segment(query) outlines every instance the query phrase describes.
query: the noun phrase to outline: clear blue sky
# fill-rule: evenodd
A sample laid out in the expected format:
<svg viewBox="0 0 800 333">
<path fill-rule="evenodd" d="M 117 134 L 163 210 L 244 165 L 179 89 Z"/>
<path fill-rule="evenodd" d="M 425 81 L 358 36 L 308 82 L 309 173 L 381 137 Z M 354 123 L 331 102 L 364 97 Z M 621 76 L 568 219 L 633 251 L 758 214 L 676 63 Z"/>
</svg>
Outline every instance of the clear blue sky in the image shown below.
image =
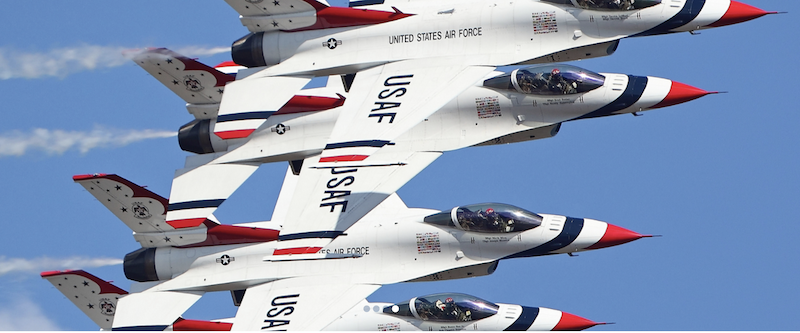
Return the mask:
<svg viewBox="0 0 800 333">
<path fill-rule="evenodd" d="M 458 205 L 492 201 L 514 204 L 536 212 L 595 218 L 643 233 L 664 235 L 613 248 L 583 253 L 577 257 L 559 256 L 502 261 L 494 275 L 464 280 L 384 286 L 369 300 L 395 302 L 434 292 L 452 291 L 473 294 L 492 301 L 556 308 L 594 320 L 618 323 L 593 330 L 800 330 L 797 318 L 800 269 L 800 212 L 800 110 L 796 101 L 800 46 L 799 2 L 795 0 L 745 0 L 761 9 L 790 12 L 732 26 L 703 31 L 700 35 L 681 34 L 623 40 L 614 56 L 573 63 L 594 71 L 660 76 L 708 90 L 729 91 L 673 107 L 644 113 L 643 117 L 619 116 L 566 123 L 556 138 L 510 145 L 465 149 L 445 154 L 398 192 L 410 207 L 445 209 Z M 82 153 L 79 149 L 10 151 L 14 142 L 32 136 L 34 129 L 123 134 L 146 130 L 173 131 L 191 119 L 181 100 L 130 61 L 116 67 L 116 53 L 97 60 L 99 67 L 88 71 L 76 62 L 67 62 L 68 72 L 38 59 L 61 58 L 67 49 L 156 47 L 225 47 L 248 32 L 224 1 L 45 1 L 7 1 L 0 12 L 0 85 L 3 120 L 0 124 L 0 175 L 3 228 L 0 238 L 0 329 L 44 329 L 93 330 L 97 327 L 46 281 L 40 279 L 37 272 L 60 266 L 23 269 L 24 263 L 71 258 L 120 258 L 139 247 L 129 230 L 70 177 L 76 173 L 117 173 L 167 197 L 174 170 L 181 167 L 185 156 L 174 138 L 150 139 L 119 146 L 100 146 Z M 232 223 L 269 219 L 286 164 L 264 165 L 216 214 L 223 222 Z M 235 315 L 229 295 L 223 293 L 203 298 L 186 316 L 206 320 Z M 121 265 L 86 269 L 127 289 Z M 212 65 L 230 59 L 227 53 L 199 58 Z M 35 69 L 51 66 L 56 77 Z"/>
</svg>

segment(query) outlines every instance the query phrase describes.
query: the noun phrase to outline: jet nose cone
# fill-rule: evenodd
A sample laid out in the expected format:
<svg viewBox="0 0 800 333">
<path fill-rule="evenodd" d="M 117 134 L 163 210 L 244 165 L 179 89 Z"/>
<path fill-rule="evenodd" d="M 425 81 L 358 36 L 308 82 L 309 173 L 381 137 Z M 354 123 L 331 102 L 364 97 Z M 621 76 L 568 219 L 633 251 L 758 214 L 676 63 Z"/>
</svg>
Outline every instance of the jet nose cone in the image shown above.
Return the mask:
<svg viewBox="0 0 800 333">
<path fill-rule="evenodd" d="M 596 249 L 609 247 L 618 245 L 633 241 L 645 237 L 653 237 L 649 235 L 642 235 L 633 231 L 623 228 L 617 226 L 612 224 L 608 224 L 606 231 L 599 241 L 586 249 Z"/>
<path fill-rule="evenodd" d="M 752 6 L 732 0 L 731 1 L 730 6 L 724 15 L 717 21 L 707 26 L 710 27 L 718 27 L 735 24 L 755 19 L 768 14 L 774 14 L 778 12 L 768 12 Z"/>
<path fill-rule="evenodd" d="M 583 330 L 597 325 L 601 325 L 605 323 L 598 323 L 566 312 L 562 312 L 562 316 L 559 321 L 557 325 L 551 330 L 556 331 L 576 331 Z"/>
<path fill-rule="evenodd" d="M 666 107 L 690 101 L 704 96 L 710 94 L 714 94 L 718 92 L 711 92 L 681 83 L 673 81 L 669 92 L 665 98 L 660 102 L 652 107 L 652 109 Z"/>
</svg>

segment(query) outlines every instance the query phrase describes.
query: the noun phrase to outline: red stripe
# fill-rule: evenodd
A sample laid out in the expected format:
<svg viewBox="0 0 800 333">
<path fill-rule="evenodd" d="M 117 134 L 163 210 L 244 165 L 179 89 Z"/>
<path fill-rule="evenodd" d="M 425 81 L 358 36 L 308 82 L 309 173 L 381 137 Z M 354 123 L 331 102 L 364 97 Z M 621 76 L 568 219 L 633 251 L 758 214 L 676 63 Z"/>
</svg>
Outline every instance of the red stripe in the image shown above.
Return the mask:
<svg viewBox="0 0 800 333">
<path fill-rule="evenodd" d="M 204 241 L 183 246 L 180 248 L 186 248 L 219 245 L 241 244 L 273 241 L 278 239 L 279 231 L 271 229 L 240 226 L 222 225 L 207 220 L 203 223 L 208 227 L 206 234 L 206 240 Z"/>
<path fill-rule="evenodd" d="M 231 331 L 232 323 L 215 322 L 207 321 L 193 320 L 178 318 L 173 324 L 173 331 Z"/>
<path fill-rule="evenodd" d="M 344 104 L 345 97 L 339 94 L 339 98 L 316 96 L 295 95 L 283 106 L 275 113 L 276 115 L 283 114 L 287 114 L 305 112 L 322 111 L 338 107 Z"/>
<path fill-rule="evenodd" d="M 321 247 L 298 247 L 298 248 L 276 249 L 274 251 L 273 255 L 283 255 L 300 254 L 304 254 L 315 253 L 321 249 Z"/>
<path fill-rule="evenodd" d="M 343 156 L 338 156 L 326 157 L 320 158 L 319 162 L 330 162 L 351 161 L 362 161 L 368 157 L 368 155 L 341 155 Z"/>
<path fill-rule="evenodd" d="M 243 138 L 247 137 L 255 131 L 255 129 L 250 129 L 246 130 L 239 130 L 227 131 L 215 132 L 215 136 L 216 135 L 222 139 L 236 139 Z"/>
<path fill-rule="evenodd" d="M 100 288 L 100 294 L 116 294 L 123 295 L 128 294 L 128 292 L 120 288 L 89 273 L 83 270 L 67 270 L 63 271 L 49 271 L 40 273 L 41 277 L 44 278 L 63 275 L 76 275 L 90 280 L 98 284 Z"/>
<path fill-rule="evenodd" d="M 225 67 L 241 66 L 232 61 L 226 61 L 214 66 L 214 68 Z"/>
<path fill-rule="evenodd" d="M 205 218 L 192 218 L 190 219 L 186 219 L 167 221 L 166 223 L 173 227 L 177 229 L 182 228 L 197 227 L 201 224 L 207 219 Z"/>
<path fill-rule="evenodd" d="M 73 176 L 73 180 L 76 181 L 90 179 L 97 177 L 103 177 L 107 175 L 105 174 L 86 174 L 82 175 L 75 175 Z"/>
<path fill-rule="evenodd" d="M 396 20 L 411 16 L 413 15 L 399 12 L 394 12 L 342 7 L 336 7 L 316 8 L 315 6 L 317 20 L 315 24 L 307 27 L 291 30 L 292 32 L 344 27 L 379 24 Z"/>
</svg>

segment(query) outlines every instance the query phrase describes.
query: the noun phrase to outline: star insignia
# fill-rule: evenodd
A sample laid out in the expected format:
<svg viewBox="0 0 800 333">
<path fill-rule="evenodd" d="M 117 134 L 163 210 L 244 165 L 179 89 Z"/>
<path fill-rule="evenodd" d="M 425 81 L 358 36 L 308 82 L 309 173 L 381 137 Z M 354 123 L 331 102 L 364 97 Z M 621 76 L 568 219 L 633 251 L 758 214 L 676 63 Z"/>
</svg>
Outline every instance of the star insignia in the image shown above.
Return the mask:
<svg viewBox="0 0 800 333">
<path fill-rule="evenodd" d="M 83 285 L 86 286 L 90 285 L 89 284 L 87 281 L 83 281 Z"/>
<path fill-rule="evenodd" d="M 278 27 L 279 24 L 275 21 L 272 22 L 273 27 Z"/>
<path fill-rule="evenodd" d="M 276 6 L 280 6 L 280 2 L 276 0 L 274 2 L 273 0 L 273 5 Z"/>
<path fill-rule="evenodd" d="M 116 184 L 115 189 L 119 191 L 120 189 L 121 191 L 121 186 L 117 185 Z"/>
<path fill-rule="evenodd" d="M 180 84 L 179 83 L 177 80 L 173 80 L 173 84 L 176 85 Z"/>
<path fill-rule="evenodd" d="M 94 307 L 94 305 L 93 304 L 89 304 L 86 306 L 90 309 L 93 309 Z"/>
<path fill-rule="evenodd" d="M 121 209 L 122 212 L 127 212 L 127 208 L 124 207 L 122 208 Z"/>
<path fill-rule="evenodd" d="M 164 237 L 164 239 L 166 242 L 170 242 L 172 240 L 168 237 Z"/>
<path fill-rule="evenodd" d="M 171 64 L 173 61 L 172 59 L 167 59 L 167 61 L 166 59 L 167 63 Z"/>
</svg>

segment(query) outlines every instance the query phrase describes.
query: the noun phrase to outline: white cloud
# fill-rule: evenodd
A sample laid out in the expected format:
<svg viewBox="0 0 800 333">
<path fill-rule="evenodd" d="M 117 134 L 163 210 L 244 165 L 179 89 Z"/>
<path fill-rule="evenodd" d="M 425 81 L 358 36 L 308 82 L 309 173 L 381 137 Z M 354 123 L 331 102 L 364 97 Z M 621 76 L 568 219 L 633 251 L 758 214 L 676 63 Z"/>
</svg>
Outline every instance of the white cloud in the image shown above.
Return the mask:
<svg viewBox="0 0 800 333">
<path fill-rule="evenodd" d="M 103 147 L 121 147 L 139 141 L 150 139 L 174 137 L 178 134 L 173 131 L 149 130 L 127 130 L 111 129 L 97 126 L 91 131 L 77 131 L 51 130 L 39 128 L 34 129 L 29 132 L 24 132 L 17 130 L 0 134 L 0 157 L 7 156 L 21 156 L 32 150 L 38 150 L 50 154 L 62 154 L 69 149 L 75 149 L 85 154 L 91 149 Z"/>
<path fill-rule="evenodd" d="M 49 319 L 50 316 L 46 315 L 38 305 L 32 302 L 25 297 L 15 297 L 14 302 L 0 307 L 0 330 L 5 331 L 54 331 L 61 330 L 54 322 Z"/>
<path fill-rule="evenodd" d="M 129 63 L 130 60 L 123 55 L 123 51 L 128 51 L 132 48 L 110 46 L 83 45 L 79 46 L 55 49 L 47 52 L 26 52 L 11 48 L 0 48 L 0 80 L 19 78 L 64 77 L 70 74 L 101 68 L 108 68 L 120 66 Z M 230 51 L 230 47 L 212 47 L 186 46 L 175 49 L 180 53 L 190 57 L 213 55 Z"/>
<path fill-rule="evenodd" d="M 4 256 L 0 256 L 0 276 L 11 273 L 38 273 L 42 271 L 72 269 L 77 269 L 97 267 L 122 264 L 123 260 L 115 258 L 93 258 L 74 256 L 76 257 L 60 258 L 41 257 L 32 259 L 16 258 L 7 258 Z"/>
</svg>

